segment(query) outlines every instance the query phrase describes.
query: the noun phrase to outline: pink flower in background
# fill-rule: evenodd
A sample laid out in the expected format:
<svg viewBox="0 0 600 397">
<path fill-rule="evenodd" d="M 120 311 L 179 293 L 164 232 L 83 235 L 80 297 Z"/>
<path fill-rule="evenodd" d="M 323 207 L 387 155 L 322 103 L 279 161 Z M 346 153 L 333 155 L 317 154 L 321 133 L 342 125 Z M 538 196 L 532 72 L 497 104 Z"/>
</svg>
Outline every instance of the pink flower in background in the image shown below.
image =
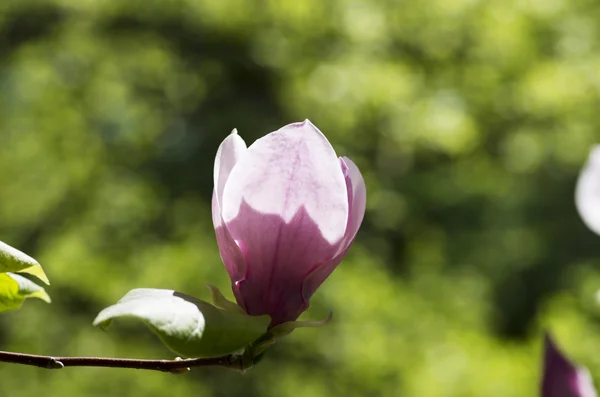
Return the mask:
<svg viewBox="0 0 600 397">
<path fill-rule="evenodd" d="M 564 357 L 558 348 L 551 339 L 549 335 L 545 335 L 545 343 L 544 364 L 541 395 L 543 397 L 597 397 L 591 378 L 587 369 L 573 365 L 568 359 Z"/>
<path fill-rule="evenodd" d="M 299 123 L 290 124 L 259 139 L 248 148 L 235 130 L 220 145 L 215 159 L 212 213 L 220 254 L 231 279 L 233 291 L 239 305 L 250 315 L 271 315 L 271 326 L 294 320 L 308 307 L 310 297 L 343 259 L 354 239 L 363 219 L 366 202 L 366 190 L 364 180 L 357 166 L 347 157 L 339 158 L 325 136 L 309 120 Z"/>
</svg>

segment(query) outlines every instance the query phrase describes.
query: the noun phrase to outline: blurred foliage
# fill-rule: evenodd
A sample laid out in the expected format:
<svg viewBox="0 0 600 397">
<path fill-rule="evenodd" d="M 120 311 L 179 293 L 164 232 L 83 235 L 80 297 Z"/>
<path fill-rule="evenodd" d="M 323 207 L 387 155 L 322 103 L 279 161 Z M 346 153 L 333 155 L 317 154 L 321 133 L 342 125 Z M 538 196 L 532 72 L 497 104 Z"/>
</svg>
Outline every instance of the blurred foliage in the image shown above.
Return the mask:
<svg viewBox="0 0 600 397">
<path fill-rule="evenodd" d="M 149 332 L 132 324 L 108 335 L 90 325 L 96 314 L 134 287 L 170 288 L 206 299 L 206 281 L 228 290 L 228 277 L 220 262 L 211 221 L 212 162 L 219 142 L 235 127 L 248 143 L 290 122 L 309 118 L 328 136 L 339 154 L 350 156 L 364 172 L 369 192 L 367 218 L 347 259 L 317 293 L 303 318 L 322 318 L 333 308 L 334 320 L 327 328 L 299 330 L 272 349 L 259 365 L 244 375 L 218 368 L 201 368 L 183 376 L 128 370 L 75 368 L 55 372 L 0 363 L 0 385 L 13 397 L 40 395 L 221 396 L 533 396 L 540 380 L 541 330 L 549 326 L 561 346 L 600 379 L 600 315 L 594 296 L 600 284 L 600 240 L 583 226 L 572 205 L 575 180 L 600 127 L 600 3 L 590 0 L 425 0 L 421 1 L 363 0 L 299 1 L 184 0 L 7 0 L 0 2 L 0 236 L 39 259 L 51 279 L 52 306 L 32 301 L 24 310 L 0 315 L 0 349 L 51 355 L 91 355 L 160 358 L 173 357 Z"/>
</svg>

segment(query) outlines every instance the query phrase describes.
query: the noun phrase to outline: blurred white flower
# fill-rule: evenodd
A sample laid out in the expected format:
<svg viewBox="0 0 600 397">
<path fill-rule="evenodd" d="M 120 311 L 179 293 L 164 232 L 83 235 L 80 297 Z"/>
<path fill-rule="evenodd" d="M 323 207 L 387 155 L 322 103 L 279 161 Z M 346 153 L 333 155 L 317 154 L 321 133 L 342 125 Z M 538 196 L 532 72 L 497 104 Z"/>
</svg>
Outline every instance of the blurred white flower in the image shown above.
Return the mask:
<svg viewBox="0 0 600 397">
<path fill-rule="evenodd" d="M 600 145 L 595 145 L 590 151 L 588 159 L 579 176 L 576 188 L 575 199 L 577 209 L 583 221 L 589 229 L 600 235 Z"/>
</svg>

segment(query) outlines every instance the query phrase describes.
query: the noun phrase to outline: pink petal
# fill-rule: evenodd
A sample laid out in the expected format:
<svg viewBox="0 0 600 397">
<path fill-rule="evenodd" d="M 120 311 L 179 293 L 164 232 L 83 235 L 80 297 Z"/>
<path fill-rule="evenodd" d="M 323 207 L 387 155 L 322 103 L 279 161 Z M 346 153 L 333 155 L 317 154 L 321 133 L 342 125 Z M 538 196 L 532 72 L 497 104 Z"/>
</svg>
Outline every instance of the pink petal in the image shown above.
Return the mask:
<svg viewBox="0 0 600 397">
<path fill-rule="evenodd" d="M 592 148 L 587 162 L 581 172 L 577 182 L 575 198 L 577 209 L 582 219 L 588 228 L 597 234 L 600 234 L 600 144 Z"/>
<path fill-rule="evenodd" d="M 349 217 L 343 243 L 340 251 L 346 251 L 353 241 L 363 221 L 366 208 L 366 185 L 363 177 L 360 171 L 354 162 L 347 157 L 343 157 L 339 159 L 342 164 L 342 169 L 346 170 L 344 173 L 347 187 L 349 204 Z"/>
<path fill-rule="evenodd" d="M 237 134 L 235 128 L 232 132 L 220 145 L 216 155 L 214 169 L 214 188 L 212 200 L 212 218 L 221 257 L 233 283 L 239 281 L 244 275 L 246 271 L 246 265 L 242 254 L 237 244 L 231 236 L 222 219 L 220 205 L 225 184 L 233 168 L 246 151 L 246 145 L 242 138 Z M 242 304 L 238 298 L 238 303 Z"/>
<path fill-rule="evenodd" d="M 258 140 L 252 144 L 233 170 L 226 182 L 221 205 L 224 222 L 229 222 L 238 216 L 243 200 L 253 209 L 264 214 L 276 214 L 289 223 L 303 207 L 309 216 L 314 220 L 325 239 L 332 244 L 337 244 L 344 235 L 348 213 L 348 203 L 344 175 L 340 170 L 335 152 L 326 138 L 309 120 L 299 123 L 290 124 Z"/>
<path fill-rule="evenodd" d="M 592 380 L 587 369 L 577 367 L 570 362 L 560 351 L 551 339 L 549 335 L 545 335 L 544 371 L 542 382 L 542 397 L 597 397 L 596 392 L 592 383 Z"/>
<path fill-rule="evenodd" d="M 222 212 L 227 229 L 242 251 L 247 266 L 245 277 L 235 285 L 237 295 L 242 297 L 246 311 L 251 315 L 270 314 L 273 320 L 272 325 L 295 319 L 306 307 L 302 294 L 302 285 L 305 278 L 315 268 L 331 260 L 339 250 L 346 231 L 349 204 L 345 178 L 333 149 L 321 132 L 309 121 L 289 125 L 255 142 L 235 166 L 226 183 L 223 195 Z"/>
<path fill-rule="evenodd" d="M 342 157 L 340 160 L 345 175 L 350 209 L 350 215 L 348 219 L 347 229 L 344 238 L 337 254 L 332 260 L 315 269 L 306 279 L 303 286 L 303 296 L 307 305 L 310 298 L 318 288 L 333 271 L 346 255 L 358 231 L 363 220 L 366 208 L 366 185 L 364 180 L 360 171 L 353 161 L 346 157 Z"/>
<path fill-rule="evenodd" d="M 330 260 L 338 249 L 339 245 L 332 245 L 322 236 L 317 225 L 304 208 L 300 209 L 293 219 L 287 222 L 277 215 L 259 213 L 243 202 L 238 217 L 226 225 L 234 238 L 239 244 L 247 266 L 245 277 L 234 286 L 234 290 L 243 302 L 238 301 L 244 308 L 248 314 L 254 315 L 269 314 L 272 319 L 272 326 L 288 321 L 295 320 L 307 307 L 302 294 L 303 283 L 306 277 L 313 269 Z"/>
<path fill-rule="evenodd" d="M 226 225 L 222 223 L 221 213 L 218 202 L 216 192 L 213 192 L 212 203 L 212 213 L 213 223 L 215 226 L 215 232 L 221 258 L 233 284 L 234 285 L 243 278 L 246 272 L 246 264 L 240 248 L 227 229 Z M 243 299 L 236 294 L 236 298 L 239 304 L 243 307 Z M 236 291 L 234 287 L 234 295 Z"/>
<path fill-rule="evenodd" d="M 229 176 L 234 166 L 247 151 L 246 145 L 242 138 L 237 134 L 237 130 L 235 128 L 231 134 L 226 137 L 219 147 L 216 156 L 214 166 L 214 188 L 216 195 L 217 203 L 221 206 L 224 187 Z"/>
</svg>

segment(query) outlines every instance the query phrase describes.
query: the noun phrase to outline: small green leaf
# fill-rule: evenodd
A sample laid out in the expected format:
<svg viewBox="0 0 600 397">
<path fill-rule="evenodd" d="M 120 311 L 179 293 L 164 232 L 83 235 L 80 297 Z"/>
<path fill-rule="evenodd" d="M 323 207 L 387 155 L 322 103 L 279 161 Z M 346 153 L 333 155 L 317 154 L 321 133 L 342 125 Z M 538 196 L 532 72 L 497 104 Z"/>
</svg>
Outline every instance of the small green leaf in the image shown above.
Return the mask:
<svg viewBox="0 0 600 397">
<path fill-rule="evenodd" d="M 143 321 L 161 340 L 166 346 L 179 355 L 187 357 L 213 357 L 233 353 L 241 350 L 265 333 L 270 322 L 270 316 L 250 316 L 244 313 L 222 310 L 208 303 L 190 296 L 172 290 L 152 289 L 134 289 L 126 294 L 118 303 L 105 309 L 98 314 L 93 324 L 97 326 L 107 327 L 113 319 L 123 317 L 133 317 Z"/>
<path fill-rule="evenodd" d="M 40 264 L 34 259 L 22 252 L 0 241 L 0 273 L 13 272 L 20 272 L 30 274 L 36 277 L 48 285 L 49 281 Z"/>
<path fill-rule="evenodd" d="M 204 284 L 209 290 L 211 295 L 211 299 L 214 306 L 218 308 L 223 310 L 236 312 L 240 313 L 244 313 L 243 309 L 235 303 L 228 300 L 221 292 L 217 287 L 211 284 Z"/>
<path fill-rule="evenodd" d="M 30 298 L 37 298 L 49 303 L 51 302 L 50 298 L 43 287 L 39 286 L 30 280 L 17 274 L 9 273 L 2 273 L 0 276 L 0 312 L 19 308 L 25 299 Z"/>
<path fill-rule="evenodd" d="M 273 337 L 278 338 L 288 335 L 292 332 L 297 328 L 320 327 L 327 325 L 331 321 L 333 314 L 331 311 L 326 318 L 322 320 L 314 321 L 292 321 L 280 324 L 270 329 L 269 332 Z"/>
</svg>

